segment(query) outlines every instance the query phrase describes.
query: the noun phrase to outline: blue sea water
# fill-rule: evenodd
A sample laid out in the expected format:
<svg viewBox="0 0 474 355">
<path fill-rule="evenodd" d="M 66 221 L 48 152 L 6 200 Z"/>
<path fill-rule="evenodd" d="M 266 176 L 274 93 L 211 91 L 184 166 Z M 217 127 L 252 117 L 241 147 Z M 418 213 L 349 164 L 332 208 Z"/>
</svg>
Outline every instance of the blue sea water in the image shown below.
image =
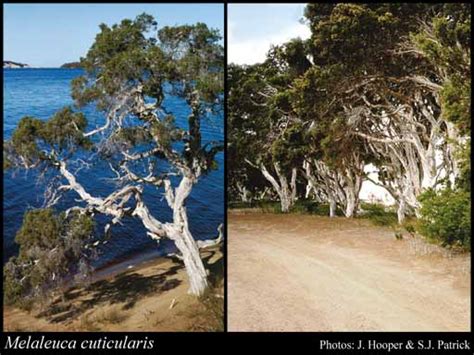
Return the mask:
<svg viewBox="0 0 474 355">
<path fill-rule="evenodd" d="M 59 109 L 73 103 L 70 94 L 70 81 L 81 74 L 81 69 L 4 69 L 4 86 L 3 129 L 4 139 L 10 138 L 19 120 L 26 115 L 46 120 Z M 24 213 L 29 209 L 42 207 L 45 182 L 33 171 L 14 170 L 4 172 L 4 185 L 3 208 L 4 217 L 3 238 L 3 251 L 4 261 L 19 251 L 14 241 L 15 235 L 21 225 Z M 194 188 L 187 202 L 187 207 L 191 231 L 196 239 L 206 239 L 217 235 L 217 228 L 224 218 L 224 157 L 222 151 L 216 158 L 219 168 L 208 175 L 202 177 Z M 97 267 L 143 253 L 153 253 L 162 254 L 174 248 L 170 241 L 158 245 L 146 235 L 146 231 L 138 220 L 126 219 L 122 226 L 114 226 L 112 236 L 109 242 L 100 248 L 100 258 L 94 263 Z M 78 174 L 78 180 L 91 194 L 104 197 L 113 191 L 109 181 L 104 180 L 114 176 L 106 165 L 98 165 L 82 171 Z M 170 221 L 172 214 L 163 198 L 163 192 L 153 188 L 147 188 L 145 201 L 153 214 L 159 220 Z M 201 125 L 203 142 L 213 140 L 223 140 L 223 115 L 205 118 Z M 189 109 L 181 99 L 167 96 L 164 103 L 175 113 L 177 125 L 185 125 Z M 91 129 L 100 125 L 105 119 L 92 108 L 87 108 L 85 112 Z M 75 205 L 76 196 L 72 192 L 67 194 L 55 208 L 62 209 Z M 106 219 L 98 217 L 98 231 L 103 225 Z"/>
</svg>

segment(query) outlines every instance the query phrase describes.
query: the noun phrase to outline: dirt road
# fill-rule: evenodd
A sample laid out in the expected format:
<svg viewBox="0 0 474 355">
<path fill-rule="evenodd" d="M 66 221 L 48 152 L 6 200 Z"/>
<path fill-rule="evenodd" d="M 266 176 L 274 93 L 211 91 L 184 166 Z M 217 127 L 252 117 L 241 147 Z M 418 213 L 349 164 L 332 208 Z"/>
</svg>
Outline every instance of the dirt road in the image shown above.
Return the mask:
<svg viewBox="0 0 474 355">
<path fill-rule="evenodd" d="M 278 215 L 258 213 L 245 214 L 233 212 L 229 213 L 228 259 L 228 323 L 230 331 L 470 331 L 470 255 L 448 258 L 437 252 L 438 248 L 427 247 L 421 241 L 408 237 L 401 241 L 396 240 L 392 231 L 388 228 L 374 226 L 367 220 L 321 217 L 304 215 Z M 420 255 L 430 250 L 430 254 Z"/>
</svg>

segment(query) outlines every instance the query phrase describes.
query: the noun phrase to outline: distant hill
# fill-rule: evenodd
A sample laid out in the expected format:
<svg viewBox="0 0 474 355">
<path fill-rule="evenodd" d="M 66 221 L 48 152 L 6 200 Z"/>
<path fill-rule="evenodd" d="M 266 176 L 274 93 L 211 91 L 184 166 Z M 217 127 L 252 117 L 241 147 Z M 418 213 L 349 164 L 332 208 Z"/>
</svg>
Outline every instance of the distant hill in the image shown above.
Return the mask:
<svg viewBox="0 0 474 355">
<path fill-rule="evenodd" d="M 27 64 L 20 63 L 11 61 L 3 61 L 3 68 L 28 68 L 31 67 Z"/>
<path fill-rule="evenodd" d="M 69 62 L 71 63 L 66 63 L 62 65 L 61 64 L 61 68 L 65 68 L 72 69 L 81 68 L 81 66 L 80 62 Z"/>
</svg>

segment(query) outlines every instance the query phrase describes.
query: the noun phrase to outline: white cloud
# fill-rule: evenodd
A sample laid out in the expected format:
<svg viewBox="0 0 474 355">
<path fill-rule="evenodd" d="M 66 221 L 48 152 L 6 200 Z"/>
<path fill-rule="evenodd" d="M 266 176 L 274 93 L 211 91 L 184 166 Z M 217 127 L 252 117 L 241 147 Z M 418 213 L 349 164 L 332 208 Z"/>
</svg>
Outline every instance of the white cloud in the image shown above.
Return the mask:
<svg viewBox="0 0 474 355">
<path fill-rule="evenodd" d="M 310 30 L 305 24 L 297 23 L 288 27 L 284 27 L 270 36 L 250 39 L 246 40 L 237 40 L 235 37 L 235 24 L 230 21 L 228 29 L 229 34 L 228 49 L 228 57 L 229 63 L 244 64 L 253 64 L 263 62 L 269 49 L 272 44 L 275 45 L 281 44 L 293 38 L 299 37 L 303 39 L 306 39 L 310 37 Z"/>
</svg>

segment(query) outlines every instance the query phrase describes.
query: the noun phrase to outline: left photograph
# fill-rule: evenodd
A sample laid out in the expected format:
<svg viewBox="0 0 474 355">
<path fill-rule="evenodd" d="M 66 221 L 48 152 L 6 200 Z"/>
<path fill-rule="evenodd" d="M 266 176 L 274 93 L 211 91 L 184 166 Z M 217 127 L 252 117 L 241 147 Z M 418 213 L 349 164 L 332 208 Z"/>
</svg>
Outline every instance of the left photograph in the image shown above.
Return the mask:
<svg viewBox="0 0 474 355">
<path fill-rule="evenodd" d="M 3 195 L 3 310 L 4 331 L 32 332 L 37 331 L 224 331 L 224 146 L 224 4 L 9 4 L 4 6 Z"/>
</svg>

